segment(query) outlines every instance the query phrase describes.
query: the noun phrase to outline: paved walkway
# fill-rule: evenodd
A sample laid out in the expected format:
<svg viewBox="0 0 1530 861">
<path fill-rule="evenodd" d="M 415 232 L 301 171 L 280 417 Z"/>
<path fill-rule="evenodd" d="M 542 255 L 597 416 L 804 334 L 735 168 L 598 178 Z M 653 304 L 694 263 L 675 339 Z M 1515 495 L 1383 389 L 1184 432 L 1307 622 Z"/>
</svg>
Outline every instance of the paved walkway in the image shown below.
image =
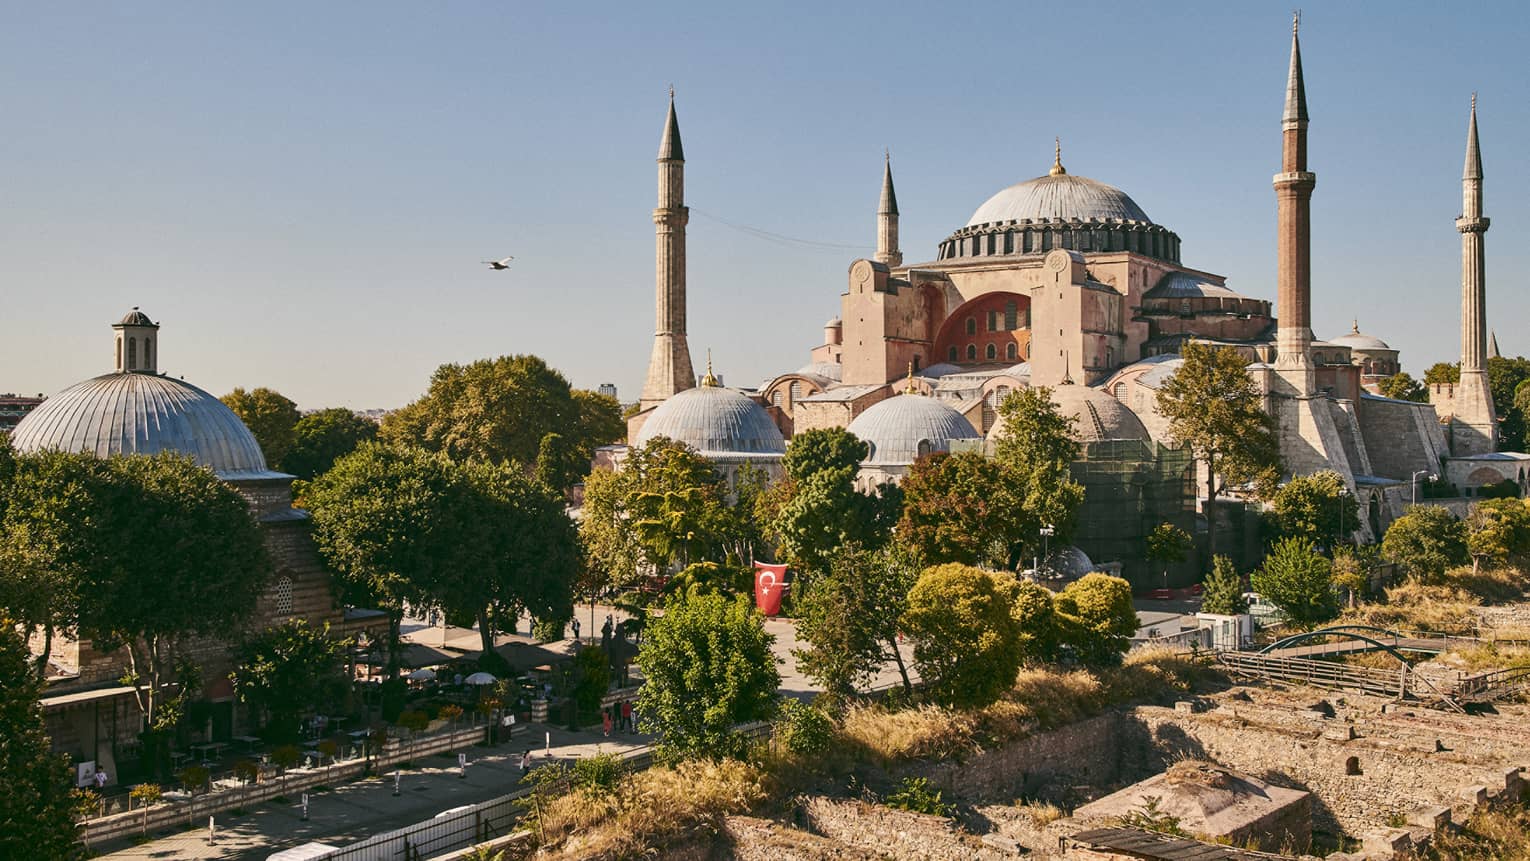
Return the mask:
<svg viewBox="0 0 1530 861">
<path fill-rule="evenodd" d="M 302 821 L 299 797 L 282 804 L 265 803 L 236 817 L 229 812 L 218 814 L 216 843 L 209 845 L 206 817 L 200 818 L 195 829 L 165 836 L 139 846 L 119 847 L 98 857 L 106 859 L 154 859 L 160 861 L 187 859 L 263 859 L 277 851 L 312 841 L 341 847 L 368 836 L 429 819 L 443 810 L 485 801 L 516 790 L 520 780 L 519 757 L 534 742 L 534 764 L 547 762 L 544 732 L 551 734 L 551 758 L 567 760 L 608 752 L 621 752 L 639 747 L 649 742 L 648 736 L 575 732 L 529 723 L 528 733 L 495 748 L 470 747 L 466 779 L 459 776 L 455 753 L 429 756 L 400 773 L 401 794 L 394 798 L 392 773 L 334 787 L 332 791 L 310 795 L 309 821 Z"/>
</svg>

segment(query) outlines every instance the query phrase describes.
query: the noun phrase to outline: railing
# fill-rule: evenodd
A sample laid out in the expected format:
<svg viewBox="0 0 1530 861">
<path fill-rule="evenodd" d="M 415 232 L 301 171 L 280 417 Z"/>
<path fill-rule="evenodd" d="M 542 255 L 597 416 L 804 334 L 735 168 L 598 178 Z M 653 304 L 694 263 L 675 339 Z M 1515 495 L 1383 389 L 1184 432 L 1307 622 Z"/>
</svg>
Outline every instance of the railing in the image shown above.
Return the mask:
<svg viewBox="0 0 1530 861">
<path fill-rule="evenodd" d="M 333 784 L 358 778 L 370 767 L 380 769 L 416 758 L 469 747 L 486 738 L 488 726 L 479 725 L 391 743 L 374 757 L 343 760 L 312 768 L 296 768 L 255 783 L 234 785 L 228 780 L 213 782 L 211 791 L 85 821 L 79 827 L 79 839 L 88 846 L 142 834 L 170 826 L 195 825 L 205 817 L 227 810 L 249 806 L 314 787 Z"/>
<path fill-rule="evenodd" d="M 313 857 L 312 861 L 391 861 L 433 858 L 469 847 L 475 844 L 511 834 L 522 813 L 516 801 L 529 795 L 530 789 L 520 789 L 447 815 L 442 815 L 399 829 L 371 836 L 353 844 Z M 616 754 L 630 771 L 642 770 L 653 766 L 652 746 L 644 746 Z M 736 731 L 754 738 L 767 738 L 772 730 L 769 723 L 759 722 L 739 726 Z"/>
</svg>

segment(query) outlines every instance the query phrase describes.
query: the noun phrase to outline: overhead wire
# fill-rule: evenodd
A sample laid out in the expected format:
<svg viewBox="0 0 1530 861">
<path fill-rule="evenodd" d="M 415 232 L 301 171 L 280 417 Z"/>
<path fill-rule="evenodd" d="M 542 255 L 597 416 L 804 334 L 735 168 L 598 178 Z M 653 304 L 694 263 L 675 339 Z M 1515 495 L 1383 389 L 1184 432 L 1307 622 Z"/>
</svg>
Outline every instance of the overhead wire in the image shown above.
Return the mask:
<svg viewBox="0 0 1530 861">
<path fill-rule="evenodd" d="M 826 251 L 833 250 L 867 251 L 872 250 L 872 246 L 865 244 L 835 243 L 793 237 L 756 227 L 740 224 L 692 206 L 691 211 L 712 221 L 750 236 L 784 246 L 794 246 Z"/>
</svg>

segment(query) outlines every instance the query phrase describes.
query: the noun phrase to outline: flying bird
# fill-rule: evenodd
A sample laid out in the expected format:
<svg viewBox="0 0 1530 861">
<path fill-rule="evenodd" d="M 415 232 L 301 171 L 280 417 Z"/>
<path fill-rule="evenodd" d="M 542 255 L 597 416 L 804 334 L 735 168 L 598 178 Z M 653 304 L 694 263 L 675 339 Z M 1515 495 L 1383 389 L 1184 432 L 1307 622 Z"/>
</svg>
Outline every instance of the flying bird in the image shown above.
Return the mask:
<svg viewBox="0 0 1530 861">
<path fill-rule="evenodd" d="M 482 262 L 493 270 L 504 270 L 509 268 L 509 263 L 514 259 L 511 255 L 499 260 L 487 260 Z"/>
</svg>

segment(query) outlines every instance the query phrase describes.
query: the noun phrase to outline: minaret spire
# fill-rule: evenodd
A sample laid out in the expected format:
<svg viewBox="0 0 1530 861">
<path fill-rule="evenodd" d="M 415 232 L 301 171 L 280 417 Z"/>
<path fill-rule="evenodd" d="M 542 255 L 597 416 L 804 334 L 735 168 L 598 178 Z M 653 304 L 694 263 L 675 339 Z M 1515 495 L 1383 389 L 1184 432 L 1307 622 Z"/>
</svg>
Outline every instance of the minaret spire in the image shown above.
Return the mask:
<svg viewBox="0 0 1530 861">
<path fill-rule="evenodd" d="M 1309 123 L 1299 45 L 1299 16 L 1293 16 L 1291 55 L 1282 125 L 1282 168 L 1273 181 L 1278 203 L 1278 315 L 1276 368 L 1287 394 L 1302 397 L 1311 395 L 1316 389 L 1311 353 L 1310 198 L 1316 183 L 1316 176 L 1307 169 L 1307 128 Z"/>
<path fill-rule="evenodd" d="M 656 231 L 656 321 L 655 339 L 647 376 L 640 400 L 643 410 L 654 406 L 676 393 L 694 387 L 695 377 L 688 348 L 686 318 L 686 225 L 688 221 L 688 209 L 684 203 L 684 157 L 674 100 L 674 90 L 671 86 L 669 106 L 658 154 L 658 204 L 652 215 Z"/>
<path fill-rule="evenodd" d="M 884 174 L 878 209 L 878 230 L 877 249 L 873 259 L 891 267 L 901 266 L 903 258 L 899 247 L 898 230 L 899 214 L 890 166 L 890 149 L 884 152 Z"/>
<path fill-rule="evenodd" d="M 1055 146 L 1054 155 L 1054 164 L 1049 171 L 1049 176 L 1067 175 L 1067 172 L 1061 162 L 1060 153 L 1060 136 L 1054 139 Z"/>
<path fill-rule="evenodd" d="M 1496 451 L 1496 414 L 1487 372 L 1488 340 L 1485 307 L 1485 271 L 1484 236 L 1491 221 L 1483 214 L 1483 180 L 1476 114 L 1476 97 L 1473 93 L 1469 118 L 1465 167 L 1463 174 L 1463 210 L 1456 223 L 1462 242 L 1462 299 L 1460 379 L 1454 390 L 1452 440 L 1453 455 L 1465 456 Z"/>
</svg>

